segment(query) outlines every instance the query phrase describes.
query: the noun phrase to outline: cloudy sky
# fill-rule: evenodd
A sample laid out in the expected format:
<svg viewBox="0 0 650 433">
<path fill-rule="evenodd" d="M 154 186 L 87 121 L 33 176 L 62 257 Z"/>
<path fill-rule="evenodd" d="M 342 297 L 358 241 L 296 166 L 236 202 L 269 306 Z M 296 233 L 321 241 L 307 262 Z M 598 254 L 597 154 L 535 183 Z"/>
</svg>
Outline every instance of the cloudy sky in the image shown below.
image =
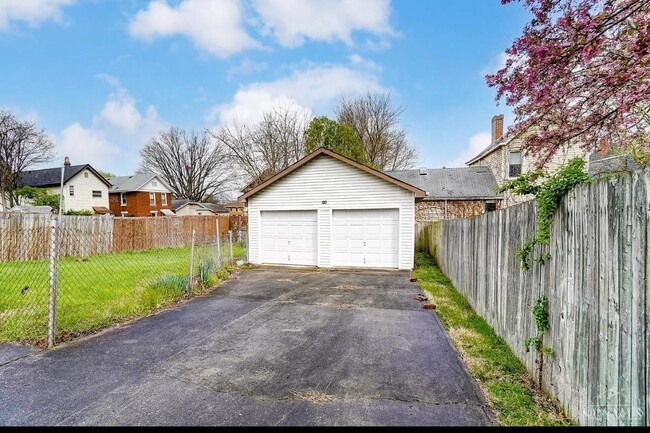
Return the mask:
<svg viewBox="0 0 650 433">
<path fill-rule="evenodd" d="M 342 96 L 369 91 L 391 91 L 396 102 L 405 106 L 404 124 L 420 154 L 420 165 L 431 167 L 459 165 L 489 143 L 490 118 L 497 113 L 506 113 L 506 122 L 512 119 L 506 107 L 495 105 L 494 92 L 485 85 L 483 74 L 495 70 L 502 61 L 504 50 L 520 32 L 527 18 L 519 5 L 504 6 L 497 0 L 31 0 L 0 0 L 0 107 L 11 109 L 23 118 L 35 119 L 55 138 L 59 158 L 69 154 L 74 163 L 92 163 L 96 168 L 124 175 L 137 168 L 139 147 L 155 132 L 170 125 L 191 129 L 213 127 L 230 120 L 255 121 L 263 111 L 282 101 L 292 101 L 318 115 L 332 115 L 337 100 Z"/>
</svg>

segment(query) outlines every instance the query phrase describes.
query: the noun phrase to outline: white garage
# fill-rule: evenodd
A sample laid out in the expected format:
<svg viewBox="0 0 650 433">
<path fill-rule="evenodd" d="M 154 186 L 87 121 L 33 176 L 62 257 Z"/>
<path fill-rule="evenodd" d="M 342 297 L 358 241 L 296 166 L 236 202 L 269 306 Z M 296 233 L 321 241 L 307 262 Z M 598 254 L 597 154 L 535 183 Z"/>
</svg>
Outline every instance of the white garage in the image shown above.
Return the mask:
<svg viewBox="0 0 650 433">
<path fill-rule="evenodd" d="M 243 195 L 239 199 L 247 201 L 249 221 L 249 259 L 251 263 L 336 268 L 352 267 L 359 268 L 413 269 L 415 200 L 425 197 L 424 191 L 324 148 L 320 148 L 314 152 Z"/>
</svg>

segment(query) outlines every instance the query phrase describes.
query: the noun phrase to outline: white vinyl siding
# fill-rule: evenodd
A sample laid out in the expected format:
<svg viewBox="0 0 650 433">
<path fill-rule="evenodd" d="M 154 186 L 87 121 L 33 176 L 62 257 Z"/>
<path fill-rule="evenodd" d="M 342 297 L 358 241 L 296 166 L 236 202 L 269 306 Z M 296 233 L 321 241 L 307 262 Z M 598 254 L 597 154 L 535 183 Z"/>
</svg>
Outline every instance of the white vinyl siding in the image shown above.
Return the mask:
<svg viewBox="0 0 650 433">
<path fill-rule="evenodd" d="M 154 192 L 163 193 L 172 193 L 172 191 L 166 187 L 164 183 L 157 177 L 156 176 L 136 191 Z"/>
<path fill-rule="evenodd" d="M 108 186 L 90 170 L 84 169 L 67 181 L 64 185 L 64 210 L 88 210 L 92 211 L 94 207 L 109 207 L 109 197 Z M 51 194 L 60 195 L 60 187 L 50 187 L 46 190 Z M 101 191 L 101 197 L 93 197 L 93 191 Z M 74 186 L 74 196 L 70 196 L 70 186 Z"/>
<path fill-rule="evenodd" d="M 252 196 L 248 200 L 250 262 L 256 264 L 262 263 L 261 256 L 260 232 L 262 220 L 261 213 L 265 211 L 296 211 L 313 210 L 317 211 L 318 237 L 318 266 L 327 268 L 335 266 L 332 262 L 332 214 L 338 210 L 369 210 L 394 209 L 398 214 L 398 268 L 403 269 L 412 269 L 414 254 L 414 218 L 415 198 L 414 193 L 326 155 L 322 155 Z"/>
</svg>

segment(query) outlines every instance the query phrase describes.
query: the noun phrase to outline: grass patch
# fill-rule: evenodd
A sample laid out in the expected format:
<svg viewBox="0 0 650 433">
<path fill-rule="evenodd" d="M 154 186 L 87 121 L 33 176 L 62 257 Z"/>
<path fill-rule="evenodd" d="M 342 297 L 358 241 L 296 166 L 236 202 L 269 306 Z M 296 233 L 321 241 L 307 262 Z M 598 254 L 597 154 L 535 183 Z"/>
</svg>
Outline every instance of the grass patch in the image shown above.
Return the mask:
<svg viewBox="0 0 650 433">
<path fill-rule="evenodd" d="M 60 262 L 57 313 L 57 340 L 61 341 L 94 332 L 114 324 L 150 314 L 156 310 L 188 297 L 190 248 L 166 248 L 92 256 L 87 259 L 63 258 Z M 16 341 L 42 345 L 47 333 L 49 285 L 49 265 L 47 260 L 24 262 L 0 262 L 0 342 Z M 216 260 L 210 256 L 209 248 L 201 247 L 196 249 L 192 296 L 204 293 L 233 272 L 234 267 L 229 265 L 217 268 Z M 236 259 L 245 258 L 245 250 L 241 245 L 234 249 Z"/>
<path fill-rule="evenodd" d="M 421 287 L 437 306 L 437 314 L 459 353 L 465 361 L 471 373 L 478 381 L 485 392 L 492 408 L 501 424 L 511 426 L 556 426 L 571 425 L 571 423 L 546 396 L 534 389 L 532 377 L 511 350 L 504 339 L 495 334 L 485 320 L 474 312 L 465 298 L 454 288 L 452 283 L 440 270 L 428 254 L 417 252 L 416 257 L 416 267 L 413 273 Z"/>
</svg>

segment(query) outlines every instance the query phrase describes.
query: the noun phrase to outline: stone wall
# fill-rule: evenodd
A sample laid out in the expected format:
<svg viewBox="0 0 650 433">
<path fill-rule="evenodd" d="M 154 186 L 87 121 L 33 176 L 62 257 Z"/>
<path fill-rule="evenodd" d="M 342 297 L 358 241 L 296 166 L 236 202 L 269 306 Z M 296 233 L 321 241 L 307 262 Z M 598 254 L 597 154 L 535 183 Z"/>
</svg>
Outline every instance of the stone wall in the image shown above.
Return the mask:
<svg viewBox="0 0 650 433">
<path fill-rule="evenodd" d="M 462 218 L 466 218 L 479 215 L 485 212 L 485 200 L 447 200 L 446 205 L 444 200 L 439 201 L 424 201 L 416 202 L 416 221 L 420 222 L 429 221 L 437 221 L 447 219 Z M 497 208 L 501 207 L 497 200 Z M 445 215 L 445 205 L 447 211 Z"/>
</svg>

